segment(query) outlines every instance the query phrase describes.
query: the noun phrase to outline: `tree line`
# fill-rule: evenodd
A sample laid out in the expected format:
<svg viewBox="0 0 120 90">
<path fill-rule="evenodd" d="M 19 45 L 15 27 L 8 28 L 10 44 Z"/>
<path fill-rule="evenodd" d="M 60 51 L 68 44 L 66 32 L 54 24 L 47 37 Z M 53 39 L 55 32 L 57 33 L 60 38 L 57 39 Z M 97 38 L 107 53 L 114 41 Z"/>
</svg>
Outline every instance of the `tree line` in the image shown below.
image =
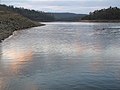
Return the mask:
<svg viewBox="0 0 120 90">
<path fill-rule="evenodd" d="M 96 10 L 94 12 L 90 12 L 89 15 L 86 16 L 81 19 L 84 20 L 120 20 L 120 8 L 116 7 L 111 7 L 110 5 L 110 7 L 106 9 Z"/>
<path fill-rule="evenodd" d="M 31 9 L 20 8 L 12 6 L 0 5 L 0 11 L 4 10 L 5 12 L 5 10 L 17 13 L 32 20 L 37 21 L 54 21 L 54 19 L 55 19 L 53 14 L 49 13 L 46 13 L 42 11 L 30 10 Z"/>
</svg>

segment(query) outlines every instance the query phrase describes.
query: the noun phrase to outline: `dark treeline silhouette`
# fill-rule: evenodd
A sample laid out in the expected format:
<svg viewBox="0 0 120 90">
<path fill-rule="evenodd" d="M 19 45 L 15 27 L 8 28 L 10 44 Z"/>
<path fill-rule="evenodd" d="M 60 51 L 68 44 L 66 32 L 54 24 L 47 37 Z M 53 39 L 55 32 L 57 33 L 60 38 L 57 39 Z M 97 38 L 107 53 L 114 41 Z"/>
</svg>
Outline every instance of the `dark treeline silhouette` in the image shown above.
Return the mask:
<svg viewBox="0 0 120 90">
<path fill-rule="evenodd" d="M 37 11 L 28 9 L 20 8 L 19 8 L 12 6 L 0 5 L 0 11 L 1 11 L 5 10 L 3 11 L 7 10 L 8 11 L 17 13 L 32 20 L 37 21 L 54 21 L 54 16 L 50 13 L 46 13 L 42 11 Z"/>
<path fill-rule="evenodd" d="M 54 15 L 55 19 L 55 21 L 66 21 L 70 22 L 74 21 L 78 21 L 78 19 L 80 19 L 85 16 L 86 16 L 86 14 L 82 14 L 68 13 L 51 13 Z"/>
<path fill-rule="evenodd" d="M 110 7 L 106 9 L 96 10 L 94 12 L 90 12 L 90 14 L 82 18 L 82 20 L 120 20 L 120 8 L 114 7 Z"/>
</svg>

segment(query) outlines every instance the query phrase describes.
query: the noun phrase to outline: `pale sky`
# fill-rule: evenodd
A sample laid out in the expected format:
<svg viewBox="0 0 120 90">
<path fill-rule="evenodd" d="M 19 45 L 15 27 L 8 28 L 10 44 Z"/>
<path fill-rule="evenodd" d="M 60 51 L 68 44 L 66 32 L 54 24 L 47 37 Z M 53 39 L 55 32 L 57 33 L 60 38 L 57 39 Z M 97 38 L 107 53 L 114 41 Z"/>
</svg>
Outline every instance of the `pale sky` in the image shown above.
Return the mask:
<svg viewBox="0 0 120 90">
<path fill-rule="evenodd" d="M 17 7 L 22 7 L 30 9 L 33 9 L 41 11 L 50 12 L 69 12 L 83 14 L 87 14 L 91 11 L 93 11 L 97 9 L 107 8 L 111 6 L 112 6 L 116 7 L 114 6 L 120 7 L 120 0 L 1 0 L 1 3 L 4 4 L 9 5 L 13 5 Z"/>
</svg>

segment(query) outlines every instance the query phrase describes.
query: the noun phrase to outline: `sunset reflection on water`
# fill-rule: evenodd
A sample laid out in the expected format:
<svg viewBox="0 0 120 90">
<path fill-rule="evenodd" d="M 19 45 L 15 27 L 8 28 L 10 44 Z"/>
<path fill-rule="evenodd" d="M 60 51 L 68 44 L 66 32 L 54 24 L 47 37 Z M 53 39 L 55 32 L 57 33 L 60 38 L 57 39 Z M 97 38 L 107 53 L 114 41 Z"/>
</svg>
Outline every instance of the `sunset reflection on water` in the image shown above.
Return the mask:
<svg viewBox="0 0 120 90">
<path fill-rule="evenodd" d="M 10 72 L 11 70 L 14 74 L 15 73 L 20 69 L 24 67 L 21 67 L 25 65 L 24 64 L 30 61 L 31 59 L 32 61 L 33 53 L 32 51 L 22 51 L 18 50 L 20 51 L 11 50 L 7 51 L 4 53 L 3 52 L 3 57 L 9 59 L 8 62 L 4 62 L 3 60 L 4 64 L 8 64 L 4 66 L 8 66 L 6 67 L 10 69 Z"/>
</svg>

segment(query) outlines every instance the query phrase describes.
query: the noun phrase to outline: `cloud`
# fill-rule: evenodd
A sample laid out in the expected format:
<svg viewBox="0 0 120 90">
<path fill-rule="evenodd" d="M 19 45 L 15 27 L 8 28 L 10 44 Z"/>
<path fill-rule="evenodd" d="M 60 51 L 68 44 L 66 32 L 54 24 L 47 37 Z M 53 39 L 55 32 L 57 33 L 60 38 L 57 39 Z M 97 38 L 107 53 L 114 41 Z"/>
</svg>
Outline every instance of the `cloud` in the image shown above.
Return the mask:
<svg viewBox="0 0 120 90">
<path fill-rule="evenodd" d="M 15 6 L 28 8 L 33 9 L 45 11 L 50 12 L 68 12 L 83 13 L 90 13 L 88 12 L 93 11 L 97 9 L 106 8 L 110 6 L 117 6 L 119 7 L 120 0 L 6 0 L 2 1 L 2 2 L 8 5 L 13 5 Z"/>
</svg>

